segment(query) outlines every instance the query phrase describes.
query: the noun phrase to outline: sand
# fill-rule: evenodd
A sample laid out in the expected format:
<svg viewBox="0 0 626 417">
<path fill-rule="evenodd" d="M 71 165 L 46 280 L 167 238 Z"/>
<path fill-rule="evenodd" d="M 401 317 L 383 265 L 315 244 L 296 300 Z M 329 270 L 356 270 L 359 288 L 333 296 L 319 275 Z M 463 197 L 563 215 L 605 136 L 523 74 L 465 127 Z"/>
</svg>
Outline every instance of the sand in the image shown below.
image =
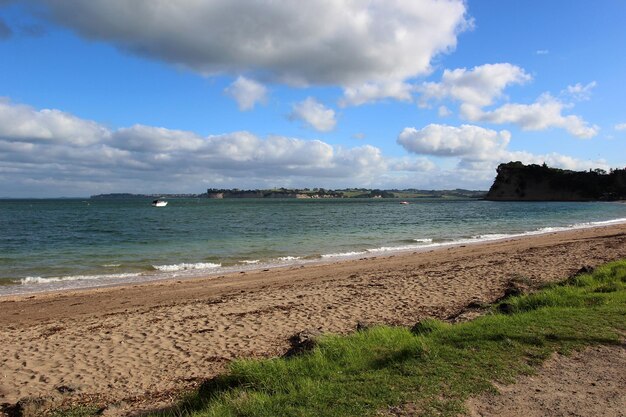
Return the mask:
<svg viewBox="0 0 626 417">
<path fill-rule="evenodd" d="M 353 331 L 358 321 L 404 325 L 410 325 L 427 316 L 448 319 L 457 316 L 472 299 L 490 303 L 501 296 L 508 281 L 517 276 L 524 276 L 537 283 L 561 280 L 587 265 L 591 266 L 626 257 L 626 225 L 622 224 L 428 251 L 310 266 L 276 269 L 191 280 L 150 283 L 139 285 L 4 298 L 0 300 L 0 403 L 13 403 L 26 396 L 59 396 L 66 400 L 85 399 L 105 403 L 127 403 L 134 407 L 159 404 L 172 400 L 180 390 L 219 373 L 234 358 L 282 355 L 288 348 L 288 337 L 306 328 L 341 333 Z"/>
</svg>

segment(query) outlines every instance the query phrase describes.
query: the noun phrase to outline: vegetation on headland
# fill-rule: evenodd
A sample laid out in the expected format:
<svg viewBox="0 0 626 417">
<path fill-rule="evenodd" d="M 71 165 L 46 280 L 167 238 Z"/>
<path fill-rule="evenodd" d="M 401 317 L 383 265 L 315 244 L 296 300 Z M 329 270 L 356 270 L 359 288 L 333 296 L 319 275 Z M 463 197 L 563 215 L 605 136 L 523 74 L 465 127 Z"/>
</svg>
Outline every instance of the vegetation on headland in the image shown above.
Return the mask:
<svg viewBox="0 0 626 417">
<path fill-rule="evenodd" d="M 215 199 L 246 198 L 296 198 L 305 199 L 328 198 L 400 198 L 404 199 L 417 198 L 455 199 L 483 198 L 486 192 L 480 191 L 460 189 L 450 190 L 441 190 L 393 189 L 389 190 L 358 188 L 351 188 L 335 190 L 320 188 L 308 188 L 298 189 L 276 188 L 274 189 L 254 189 L 250 190 L 230 189 L 208 189 L 206 193 L 198 194 L 142 194 L 116 193 L 92 195 L 91 198 L 96 199 L 163 198 L 211 198 Z"/>
<path fill-rule="evenodd" d="M 552 168 L 545 165 L 525 165 L 518 161 L 499 165 L 497 169 L 497 176 L 485 198 L 489 200 L 528 201 L 613 201 L 626 199 L 626 169 L 612 169 L 608 172 L 598 169 L 587 171 L 574 171 Z"/>
<path fill-rule="evenodd" d="M 469 397 L 493 389 L 492 381 L 511 383 L 518 375 L 532 373 L 534 368 L 554 352 L 566 353 L 589 345 L 618 343 L 620 336 L 626 329 L 626 260 L 599 267 L 594 272 L 579 274 L 558 285 L 552 285 L 536 293 L 507 298 L 491 308 L 489 313 L 473 321 L 451 325 L 437 320 L 424 320 L 412 329 L 397 327 L 375 327 L 346 336 L 327 335 L 319 338 L 311 351 L 293 357 L 264 360 L 239 360 L 231 364 L 229 373 L 208 382 L 174 409 L 154 416 L 360 416 L 385 414 L 387 407 L 408 404 L 421 415 L 455 416 L 464 411 L 464 401 Z"/>
</svg>

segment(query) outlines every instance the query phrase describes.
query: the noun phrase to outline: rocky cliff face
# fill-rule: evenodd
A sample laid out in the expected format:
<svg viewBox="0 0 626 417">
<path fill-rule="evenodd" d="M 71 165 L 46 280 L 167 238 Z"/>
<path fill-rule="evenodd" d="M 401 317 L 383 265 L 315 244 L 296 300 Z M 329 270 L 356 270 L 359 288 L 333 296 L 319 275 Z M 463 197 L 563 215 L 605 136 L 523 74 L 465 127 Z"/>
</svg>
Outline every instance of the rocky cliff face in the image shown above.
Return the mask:
<svg viewBox="0 0 626 417">
<path fill-rule="evenodd" d="M 600 169 L 588 172 L 580 172 L 557 169 L 538 165 L 525 165 L 520 162 L 511 162 L 497 166 L 497 177 L 486 196 L 486 200 L 519 201 L 593 201 L 600 200 L 609 201 L 626 199 L 626 169 L 613 171 L 609 174 Z"/>
</svg>

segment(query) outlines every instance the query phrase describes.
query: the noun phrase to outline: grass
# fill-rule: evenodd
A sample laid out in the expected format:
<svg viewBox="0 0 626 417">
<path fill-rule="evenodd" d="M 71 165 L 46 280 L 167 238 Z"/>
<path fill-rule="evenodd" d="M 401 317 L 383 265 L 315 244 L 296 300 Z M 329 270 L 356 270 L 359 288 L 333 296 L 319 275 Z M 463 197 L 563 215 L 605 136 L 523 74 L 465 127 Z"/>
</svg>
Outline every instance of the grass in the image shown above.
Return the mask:
<svg viewBox="0 0 626 417">
<path fill-rule="evenodd" d="M 619 333 L 626 331 L 626 260 L 605 265 L 590 274 L 579 275 L 561 284 L 548 287 L 537 293 L 507 299 L 509 314 L 500 314 L 496 305 L 492 313 L 470 322 L 452 325 L 435 320 L 424 321 L 411 330 L 399 327 L 376 327 L 347 336 L 330 335 L 323 337 L 312 351 L 297 357 L 266 360 L 239 360 L 231 364 L 230 373 L 207 383 L 173 410 L 157 415 L 178 416 L 299 416 L 360 416 L 375 415 L 390 406 L 413 402 L 423 416 L 454 416 L 464 411 L 463 404 L 468 397 L 493 389 L 492 381 L 512 382 L 517 375 L 532 373 L 534 368 L 554 352 L 566 353 L 589 345 L 619 343 Z"/>
<path fill-rule="evenodd" d="M 207 382 L 196 392 L 187 396 L 176 408 L 152 416 L 252 417 L 275 416 L 366 416 L 381 415 L 388 407 L 410 403 L 424 416 L 455 416 L 464 411 L 464 402 L 468 397 L 493 389 L 492 381 L 511 383 L 519 375 L 532 373 L 534 368 L 555 352 L 565 353 L 591 345 L 618 343 L 626 328 L 626 260 L 605 265 L 588 274 L 578 275 L 558 285 L 552 285 L 534 294 L 512 297 L 503 301 L 508 307 L 493 306 L 490 313 L 471 322 L 452 325 L 432 319 L 421 322 L 412 329 L 380 326 L 346 336 L 328 335 L 320 338 L 314 350 L 298 356 L 265 360 L 239 360 L 231 364 L 229 373 Z"/>
</svg>

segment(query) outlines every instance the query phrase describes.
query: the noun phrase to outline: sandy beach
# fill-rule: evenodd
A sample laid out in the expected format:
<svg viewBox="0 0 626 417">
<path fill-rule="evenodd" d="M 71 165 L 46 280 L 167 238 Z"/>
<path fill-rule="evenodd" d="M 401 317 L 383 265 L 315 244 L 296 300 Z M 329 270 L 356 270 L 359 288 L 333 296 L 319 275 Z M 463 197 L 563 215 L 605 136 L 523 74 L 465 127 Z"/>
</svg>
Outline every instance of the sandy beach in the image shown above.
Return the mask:
<svg viewBox="0 0 626 417">
<path fill-rule="evenodd" d="M 339 333 L 353 332 L 358 322 L 410 325 L 427 316 L 448 319 L 459 316 L 471 301 L 491 302 L 501 297 L 509 279 L 523 276 L 538 284 L 564 279 L 584 266 L 591 266 L 626 257 L 626 224 L 620 224 L 420 252 L 318 265 L 298 266 L 190 280 L 4 298 L 0 298 L 0 403 L 14 403 L 24 397 L 40 396 L 61 398 L 71 402 L 77 399 L 106 403 L 125 403 L 135 407 L 167 403 L 181 391 L 224 370 L 225 365 L 234 358 L 275 356 L 283 353 L 289 348 L 288 337 L 306 328 Z"/>
</svg>

